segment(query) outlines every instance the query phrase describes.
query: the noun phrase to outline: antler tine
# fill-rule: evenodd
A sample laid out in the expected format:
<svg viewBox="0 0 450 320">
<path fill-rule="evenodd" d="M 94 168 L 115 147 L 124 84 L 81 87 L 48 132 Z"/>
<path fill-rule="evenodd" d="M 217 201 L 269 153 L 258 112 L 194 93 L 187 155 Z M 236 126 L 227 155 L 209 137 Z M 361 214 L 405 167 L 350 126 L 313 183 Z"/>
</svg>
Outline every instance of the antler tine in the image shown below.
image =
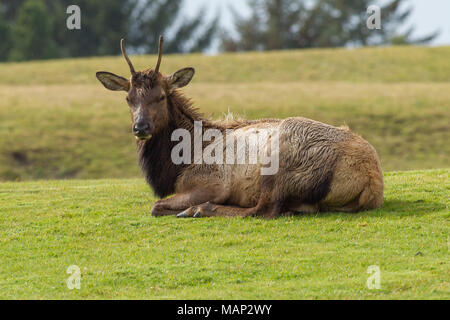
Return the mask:
<svg viewBox="0 0 450 320">
<path fill-rule="evenodd" d="M 121 49 L 122 53 L 128 64 L 130 68 L 131 74 L 134 75 L 136 73 L 134 68 L 131 62 L 126 53 L 125 47 L 124 44 L 124 39 L 121 39 L 120 43 L 121 45 Z"/>
<path fill-rule="evenodd" d="M 162 57 L 163 37 L 164 36 L 160 35 L 159 40 L 158 54 L 158 58 L 157 63 L 155 69 L 155 73 L 158 73 L 161 62 Z"/>
</svg>

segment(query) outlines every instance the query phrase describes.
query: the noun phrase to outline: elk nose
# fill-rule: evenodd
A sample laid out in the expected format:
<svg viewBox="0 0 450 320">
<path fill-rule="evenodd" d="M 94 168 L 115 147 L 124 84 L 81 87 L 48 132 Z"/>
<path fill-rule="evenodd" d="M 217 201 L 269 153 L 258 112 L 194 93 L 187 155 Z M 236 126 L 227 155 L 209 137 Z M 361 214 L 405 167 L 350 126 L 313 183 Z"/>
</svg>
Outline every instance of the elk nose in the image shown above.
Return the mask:
<svg viewBox="0 0 450 320">
<path fill-rule="evenodd" d="M 147 134 L 150 128 L 148 124 L 146 123 L 135 123 L 133 126 L 133 133 L 136 135 L 142 135 Z"/>
</svg>

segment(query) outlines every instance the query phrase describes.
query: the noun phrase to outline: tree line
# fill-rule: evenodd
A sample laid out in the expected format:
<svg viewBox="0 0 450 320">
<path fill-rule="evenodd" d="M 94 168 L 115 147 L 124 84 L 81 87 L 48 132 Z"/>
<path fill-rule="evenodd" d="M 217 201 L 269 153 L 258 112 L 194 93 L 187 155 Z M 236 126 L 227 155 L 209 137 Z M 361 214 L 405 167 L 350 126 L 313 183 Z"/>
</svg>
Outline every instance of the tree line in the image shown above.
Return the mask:
<svg viewBox="0 0 450 320">
<path fill-rule="evenodd" d="M 250 9 L 250 16 L 241 16 L 236 8 L 231 8 L 234 26 L 233 30 L 223 30 L 219 25 L 219 15 L 212 19 L 206 19 L 206 7 L 201 8 L 194 17 L 188 17 L 183 13 L 184 5 L 190 4 L 182 0 L 110 0 L 106 2 L 94 0 L 0 0 L 0 61 L 17 61 L 56 58 L 111 55 L 120 54 L 118 39 L 125 37 L 128 45 L 137 53 L 155 53 L 157 46 L 157 41 L 160 34 L 165 35 L 165 53 L 176 53 L 202 52 L 210 48 L 214 40 L 219 41 L 221 51 L 266 50 L 340 46 L 426 43 L 437 37 L 437 32 L 419 39 L 411 38 L 414 30 L 412 27 L 400 34 L 399 28 L 404 27 L 412 8 L 403 8 L 404 0 L 393 0 L 381 7 L 382 29 L 374 31 L 367 28 L 365 24 L 367 17 L 366 9 L 374 0 L 247 0 L 247 4 Z M 74 4 L 81 8 L 82 26 L 80 30 L 68 30 L 66 26 L 67 7 Z"/>
</svg>

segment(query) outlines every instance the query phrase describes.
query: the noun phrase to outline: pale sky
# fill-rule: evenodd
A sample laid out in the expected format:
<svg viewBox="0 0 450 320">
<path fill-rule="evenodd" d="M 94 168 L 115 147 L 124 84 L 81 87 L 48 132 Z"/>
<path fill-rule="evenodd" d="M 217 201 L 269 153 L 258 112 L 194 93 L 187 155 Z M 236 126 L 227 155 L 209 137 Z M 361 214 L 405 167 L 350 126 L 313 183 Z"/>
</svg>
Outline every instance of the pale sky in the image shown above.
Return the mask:
<svg viewBox="0 0 450 320">
<path fill-rule="evenodd" d="M 413 11 L 406 26 L 414 25 L 416 29 L 413 36 L 418 37 L 429 34 L 437 29 L 441 29 L 441 34 L 430 44 L 435 46 L 444 45 L 450 45 L 450 0 L 408 0 L 404 2 L 413 7 Z M 213 16 L 215 13 L 220 12 L 221 18 L 221 25 L 224 27 L 232 27 L 232 17 L 228 9 L 229 6 L 233 6 L 238 12 L 245 16 L 249 12 L 244 0 L 187 0 L 185 3 L 188 16 L 191 15 L 203 6 L 207 6 L 209 16 Z"/>
</svg>

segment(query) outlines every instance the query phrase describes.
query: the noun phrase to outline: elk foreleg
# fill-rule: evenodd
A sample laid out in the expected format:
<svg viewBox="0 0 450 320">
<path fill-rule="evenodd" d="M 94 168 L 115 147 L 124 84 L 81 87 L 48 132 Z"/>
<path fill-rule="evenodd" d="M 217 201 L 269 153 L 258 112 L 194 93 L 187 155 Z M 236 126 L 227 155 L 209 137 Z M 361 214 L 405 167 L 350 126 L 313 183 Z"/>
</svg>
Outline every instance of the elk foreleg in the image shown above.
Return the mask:
<svg viewBox="0 0 450 320">
<path fill-rule="evenodd" d="M 195 206 L 190 207 L 177 215 L 177 217 L 182 218 L 186 218 L 191 217 L 195 218 L 206 217 L 225 216 L 230 217 L 251 217 L 249 216 L 268 218 L 274 218 L 279 216 L 282 211 L 282 206 L 280 202 L 268 203 L 260 199 L 257 206 L 250 208 L 245 208 L 236 206 L 215 204 L 210 202 L 208 202 Z"/>
<path fill-rule="evenodd" d="M 169 198 L 160 200 L 156 202 L 153 206 L 151 211 L 151 215 L 156 217 L 159 216 L 163 216 L 174 215 L 178 214 L 182 211 L 194 206 L 204 203 L 208 201 L 216 201 L 220 199 L 222 193 L 219 192 L 213 188 L 208 190 L 201 188 L 203 189 L 195 189 L 188 192 L 183 192 L 175 195 Z"/>
<path fill-rule="evenodd" d="M 234 216 L 247 217 L 251 216 L 269 218 L 274 218 L 285 212 L 284 198 L 279 196 L 276 188 L 274 188 L 275 182 L 275 178 L 272 176 L 264 176 L 261 180 L 261 192 L 256 206 L 250 208 L 228 205 L 221 205 L 225 202 L 217 202 L 211 201 L 190 207 L 177 215 L 178 218 L 196 217 L 194 218 L 202 217 L 225 216 L 232 217 Z"/>
</svg>

